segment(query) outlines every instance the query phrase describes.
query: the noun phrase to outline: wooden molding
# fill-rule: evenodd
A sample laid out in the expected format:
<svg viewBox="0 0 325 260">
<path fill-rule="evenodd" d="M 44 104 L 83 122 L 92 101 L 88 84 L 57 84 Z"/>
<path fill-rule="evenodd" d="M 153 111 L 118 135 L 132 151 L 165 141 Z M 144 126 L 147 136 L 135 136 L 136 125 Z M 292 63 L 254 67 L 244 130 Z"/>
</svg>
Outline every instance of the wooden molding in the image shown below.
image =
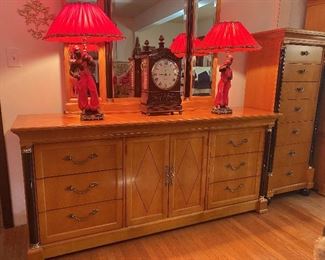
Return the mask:
<svg viewBox="0 0 325 260">
<path fill-rule="evenodd" d="M 7 156 L 4 137 L 3 128 L 1 109 L 1 103 L 0 106 L 0 155 L 1 153 L 0 160 L 0 198 L 2 210 L 2 216 L 3 220 L 3 224 L 5 228 L 9 228 L 14 226 L 11 197 L 9 179 L 8 167 L 7 162 Z"/>
</svg>

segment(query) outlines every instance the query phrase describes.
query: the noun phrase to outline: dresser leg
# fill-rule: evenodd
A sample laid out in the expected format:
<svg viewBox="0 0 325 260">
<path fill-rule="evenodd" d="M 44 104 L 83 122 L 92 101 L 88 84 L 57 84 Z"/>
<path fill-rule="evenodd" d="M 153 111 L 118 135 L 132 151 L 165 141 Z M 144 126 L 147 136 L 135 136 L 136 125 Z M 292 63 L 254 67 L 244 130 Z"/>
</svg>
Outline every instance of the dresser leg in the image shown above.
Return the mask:
<svg viewBox="0 0 325 260">
<path fill-rule="evenodd" d="M 300 189 L 300 193 L 304 196 L 309 196 L 310 194 L 310 189 L 306 188 L 305 188 L 301 190 Z"/>
<path fill-rule="evenodd" d="M 27 259 L 30 260 L 44 260 L 43 250 L 42 247 L 32 247 L 31 249 L 30 247 L 27 253 Z"/>
<path fill-rule="evenodd" d="M 261 196 L 258 201 L 257 207 L 256 211 L 261 214 L 263 214 L 267 212 L 268 212 L 268 199 L 263 196 Z"/>
</svg>

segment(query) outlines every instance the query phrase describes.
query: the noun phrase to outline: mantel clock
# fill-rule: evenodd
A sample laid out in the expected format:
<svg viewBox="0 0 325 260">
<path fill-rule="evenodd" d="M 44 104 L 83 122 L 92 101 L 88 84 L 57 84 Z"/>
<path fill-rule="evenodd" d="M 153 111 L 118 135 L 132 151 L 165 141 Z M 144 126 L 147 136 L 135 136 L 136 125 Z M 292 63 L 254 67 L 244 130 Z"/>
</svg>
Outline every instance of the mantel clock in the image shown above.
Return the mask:
<svg viewBox="0 0 325 260">
<path fill-rule="evenodd" d="M 141 69 L 142 76 L 141 107 L 141 112 L 148 115 L 155 114 L 173 113 L 175 112 L 182 113 L 181 96 L 181 92 L 180 88 L 181 84 L 181 59 L 176 57 L 169 49 L 164 47 L 164 38 L 160 35 L 159 42 L 159 48 L 154 50 L 150 54 L 142 56 Z"/>
</svg>

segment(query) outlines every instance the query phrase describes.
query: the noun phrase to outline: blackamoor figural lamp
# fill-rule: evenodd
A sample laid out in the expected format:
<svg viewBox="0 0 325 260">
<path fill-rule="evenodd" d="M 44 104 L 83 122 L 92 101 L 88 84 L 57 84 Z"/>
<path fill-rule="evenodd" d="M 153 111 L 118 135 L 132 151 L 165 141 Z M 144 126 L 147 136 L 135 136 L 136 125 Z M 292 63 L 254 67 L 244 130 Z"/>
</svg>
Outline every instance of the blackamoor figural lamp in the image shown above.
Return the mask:
<svg viewBox="0 0 325 260">
<path fill-rule="evenodd" d="M 214 102 L 214 106 L 211 113 L 222 114 L 232 114 L 232 109 L 228 105 L 228 95 L 231 85 L 231 81 L 233 77 L 231 66 L 233 59 L 231 52 L 253 51 L 262 49 L 261 47 L 243 25 L 239 22 L 221 22 L 219 23 L 215 23 L 203 40 L 203 47 L 205 52 L 211 53 L 226 52 L 227 56 L 226 59 L 220 67 L 219 70 L 221 72 L 221 76 L 220 80 L 218 84 L 218 88 L 216 96 Z"/>
<path fill-rule="evenodd" d="M 76 84 L 75 88 L 78 94 L 78 104 L 81 111 L 81 120 L 99 120 L 103 119 L 103 115 L 99 110 L 99 100 L 96 85 L 91 72 L 95 65 L 94 61 L 87 51 L 87 44 L 95 44 L 120 40 L 124 38 L 121 31 L 117 27 L 106 15 L 98 5 L 89 3 L 79 3 L 66 4 L 50 26 L 48 31 L 44 39 L 48 41 L 62 42 L 72 44 L 83 44 L 83 51 L 76 47 L 73 51 L 72 58 L 70 62 L 70 75 L 76 79 Z"/>
</svg>

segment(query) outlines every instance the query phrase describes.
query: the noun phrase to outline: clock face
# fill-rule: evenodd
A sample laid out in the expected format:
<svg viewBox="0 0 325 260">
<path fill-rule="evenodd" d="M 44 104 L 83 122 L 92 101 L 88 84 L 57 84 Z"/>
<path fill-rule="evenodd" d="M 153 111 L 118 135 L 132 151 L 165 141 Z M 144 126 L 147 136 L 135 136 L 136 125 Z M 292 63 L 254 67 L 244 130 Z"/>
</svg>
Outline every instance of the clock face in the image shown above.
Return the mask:
<svg viewBox="0 0 325 260">
<path fill-rule="evenodd" d="M 164 58 L 159 60 L 153 65 L 151 72 L 152 79 L 155 85 L 159 88 L 163 90 L 168 90 L 172 88 L 177 83 L 179 76 L 179 69 L 177 65 L 174 61 L 167 59 Z"/>
</svg>

